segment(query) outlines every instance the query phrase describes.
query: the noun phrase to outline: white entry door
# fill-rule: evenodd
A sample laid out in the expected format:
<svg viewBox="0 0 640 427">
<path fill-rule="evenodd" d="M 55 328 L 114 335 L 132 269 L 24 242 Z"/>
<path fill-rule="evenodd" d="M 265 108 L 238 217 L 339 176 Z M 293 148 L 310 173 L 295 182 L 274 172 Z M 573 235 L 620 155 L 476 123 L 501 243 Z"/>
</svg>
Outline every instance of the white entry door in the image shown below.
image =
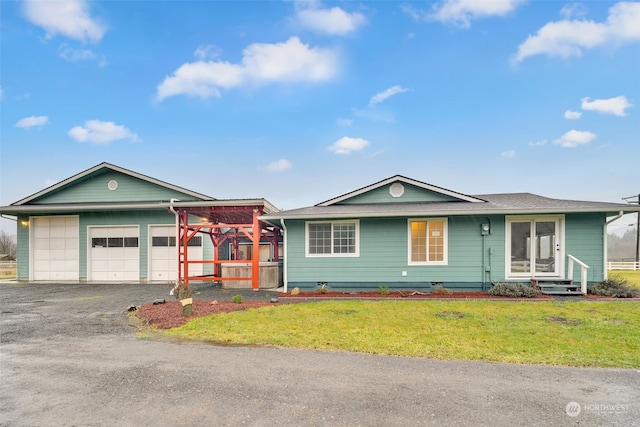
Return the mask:
<svg viewBox="0 0 640 427">
<path fill-rule="evenodd" d="M 122 226 L 120 227 L 90 227 L 88 232 L 90 245 L 89 254 L 89 280 L 95 282 L 104 281 L 108 282 L 115 281 L 136 281 L 140 280 L 139 269 L 139 230 L 137 226 Z"/>
<path fill-rule="evenodd" d="M 48 217 L 31 217 L 29 223 L 31 231 L 31 280 L 38 281 L 75 281 L 79 280 L 79 221 L 78 216 L 52 216 Z"/>
<path fill-rule="evenodd" d="M 530 217 L 507 217 L 506 265 L 507 277 L 560 277 L 562 270 L 564 254 L 563 243 L 563 218 L 559 216 Z"/>
</svg>

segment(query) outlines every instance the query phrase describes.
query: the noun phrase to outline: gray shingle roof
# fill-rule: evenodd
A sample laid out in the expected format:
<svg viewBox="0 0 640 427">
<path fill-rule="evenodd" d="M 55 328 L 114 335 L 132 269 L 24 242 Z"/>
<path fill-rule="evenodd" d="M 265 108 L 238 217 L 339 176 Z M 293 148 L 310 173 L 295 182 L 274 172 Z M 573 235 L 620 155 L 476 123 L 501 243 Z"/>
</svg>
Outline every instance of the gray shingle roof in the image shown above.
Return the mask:
<svg viewBox="0 0 640 427">
<path fill-rule="evenodd" d="M 528 214 L 585 212 L 602 212 L 616 214 L 621 211 L 628 212 L 640 212 L 640 206 L 603 202 L 581 201 L 554 199 L 527 193 L 510 193 L 508 194 L 497 194 L 477 195 L 472 197 L 484 200 L 484 203 L 459 201 L 449 202 L 380 203 L 368 204 L 336 204 L 328 206 L 313 206 L 302 208 L 282 211 L 277 213 L 263 216 L 262 220 L 294 219 L 384 217 L 413 216 L 436 216 L 506 214 Z"/>
</svg>

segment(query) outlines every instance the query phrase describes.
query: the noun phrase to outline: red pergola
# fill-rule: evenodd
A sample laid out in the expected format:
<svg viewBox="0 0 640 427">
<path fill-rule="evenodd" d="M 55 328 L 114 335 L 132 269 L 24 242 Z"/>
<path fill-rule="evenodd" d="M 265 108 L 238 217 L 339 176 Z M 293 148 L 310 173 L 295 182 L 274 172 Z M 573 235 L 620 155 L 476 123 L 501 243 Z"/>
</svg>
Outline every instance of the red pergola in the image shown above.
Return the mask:
<svg viewBox="0 0 640 427">
<path fill-rule="evenodd" d="M 178 280 L 188 286 L 190 280 L 220 281 L 227 280 L 250 280 L 253 289 L 258 290 L 260 286 L 259 279 L 259 248 L 261 240 L 269 242 L 273 248 L 273 261 L 279 261 L 278 245 L 281 239 L 280 229 L 259 219 L 261 215 L 279 211 L 264 199 L 252 199 L 250 200 L 220 200 L 204 202 L 176 202 L 171 204 L 170 209 L 177 217 L 178 239 Z M 189 242 L 195 235 L 208 236 L 213 246 L 213 259 L 193 260 L 189 258 Z M 221 263 L 230 264 L 251 264 L 251 277 L 222 277 Z M 213 274 L 195 276 L 189 275 L 189 267 L 195 264 L 206 264 L 213 265 Z M 239 260 L 238 241 L 250 241 L 252 246 L 251 260 Z M 219 260 L 220 246 L 225 243 L 231 243 L 233 254 L 233 260 Z"/>
</svg>

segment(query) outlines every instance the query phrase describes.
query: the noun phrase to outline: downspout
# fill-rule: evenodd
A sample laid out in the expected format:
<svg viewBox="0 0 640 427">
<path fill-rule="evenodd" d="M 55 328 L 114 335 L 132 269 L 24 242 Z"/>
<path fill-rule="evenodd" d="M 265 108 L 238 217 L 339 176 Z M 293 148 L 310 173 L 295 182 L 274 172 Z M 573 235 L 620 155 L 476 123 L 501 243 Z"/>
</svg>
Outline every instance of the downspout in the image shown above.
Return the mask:
<svg viewBox="0 0 640 427">
<path fill-rule="evenodd" d="M 606 222 L 603 227 L 604 251 L 603 258 L 604 280 L 608 280 L 608 271 L 607 267 L 608 247 L 607 229 L 609 224 L 619 219 L 624 215 L 624 211 L 619 211 L 618 215 Z"/>
<path fill-rule="evenodd" d="M 280 220 L 284 233 L 283 234 L 283 250 L 284 254 L 283 265 L 283 289 L 285 293 L 288 291 L 288 271 L 287 267 L 288 263 L 287 238 L 288 234 L 284 219 L 282 217 Z"/>
</svg>

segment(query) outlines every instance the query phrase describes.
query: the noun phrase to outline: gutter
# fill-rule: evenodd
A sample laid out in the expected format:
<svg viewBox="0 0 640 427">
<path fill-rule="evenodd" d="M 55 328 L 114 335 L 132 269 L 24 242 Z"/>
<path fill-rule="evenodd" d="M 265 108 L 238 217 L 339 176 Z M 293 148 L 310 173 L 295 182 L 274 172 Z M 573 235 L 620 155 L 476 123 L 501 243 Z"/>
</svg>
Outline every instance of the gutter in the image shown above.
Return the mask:
<svg viewBox="0 0 640 427">
<path fill-rule="evenodd" d="M 401 217 L 412 216 L 444 216 L 489 215 L 528 215 L 551 214 L 584 213 L 608 213 L 615 212 L 615 209 L 581 208 L 568 209 L 556 208 L 529 209 L 502 209 L 470 210 L 466 211 L 462 210 L 411 210 L 388 212 L 365 212 L 361 211 L 345 212 L 319 212 L 306 214 L 282 215 L 272 214 L 260 216 L 263 221 L 270 221 L 283 219 L 300 220 L 325 219 L 379 218 Z M 625 212 L 640 212 L 640 208 L 625 208 Z"/>
<path fill-rule="evenodd" d="M 624 215 L 624 211 L 621 210 L 616 216 L 609 220 L 604 223 L 603 230 L 603 247 L 604 245 L 603 254 L 603 262 L 604 280 L 608 279 L 607 261 L 608 245 L 608 239 L 607 234 L 608 225 L 613 222 L 619 219 Z"/>
</svg>

